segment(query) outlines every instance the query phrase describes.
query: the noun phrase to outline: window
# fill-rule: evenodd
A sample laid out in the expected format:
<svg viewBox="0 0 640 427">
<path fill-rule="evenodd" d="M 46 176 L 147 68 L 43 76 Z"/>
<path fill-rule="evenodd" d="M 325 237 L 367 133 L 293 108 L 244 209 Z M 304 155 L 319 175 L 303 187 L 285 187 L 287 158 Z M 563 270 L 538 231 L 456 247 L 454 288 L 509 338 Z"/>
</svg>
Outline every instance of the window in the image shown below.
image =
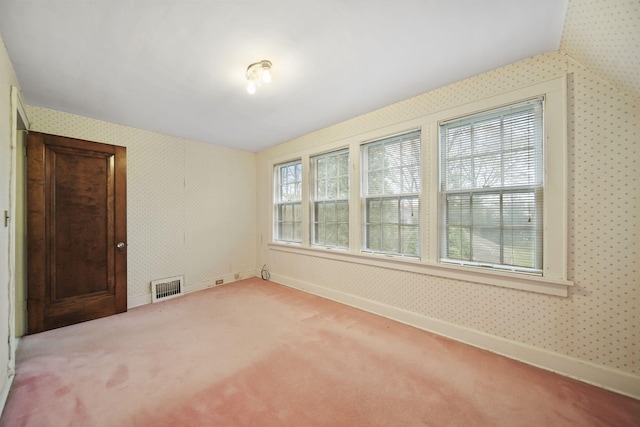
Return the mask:
<svg viewBox="0 0 640 427">
<path fill-rule="evenodd" d="M 289 242 L 301 243 L 302 219 L 301 205 L 302 187 L 302 165 L 301 161 L 296 161 L 288 163 L 276 165 L 274 173 L 275 189 L 274 193 L 275 221 L 275 240 Z"/>
<path fill-rule="evenodd" d="M 567 82 L 564 76 L 438 111 L 386 127 L 287 154 L 298 161 L 283 163 L 274 159 L 274 228 L 272 250 L 471 282 L 566 297 L 573 283 L 567 279 L 568 230 L 567 133 Z M 358 175 L 360 180 L 351 181 L 351 173 Z"/>
<path fill-rule="evenodd" d="M 543 99 L 537 99 L 446 122 L 440 124 L 440 261 L 487 267 L 538 274 L 542 274 L 543 252 Z"/>
<path fill-rule="evenodd" d="M 313 177 L 312 198 L 312 223 L 311 238 L 312 244 L 321 246 L 348 249 L 349 245 L 349 150 L 345 149 L 316 156 L 310 159 Z"/>
<path fill-rule="evenodd" d="M 420 241 L 419 224 L 421 178 L 420 157 L 420 130 L 394 136 L 368 143 L 362 146 L 362 173 L 363 221 L 364 226 L 362 247 L 363 251 L 418 257 L 420 253 Z"/>
</svg>

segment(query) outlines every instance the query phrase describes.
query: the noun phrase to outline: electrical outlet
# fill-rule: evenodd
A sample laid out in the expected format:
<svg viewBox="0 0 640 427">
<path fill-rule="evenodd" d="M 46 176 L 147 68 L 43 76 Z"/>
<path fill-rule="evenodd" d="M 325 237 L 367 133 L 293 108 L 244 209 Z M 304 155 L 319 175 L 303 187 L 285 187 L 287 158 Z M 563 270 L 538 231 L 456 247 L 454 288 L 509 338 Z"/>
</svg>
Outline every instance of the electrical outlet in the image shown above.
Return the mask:
<svg viewBox="0 0 640 427">
<path fill-rule="evenodd" d="M 239 280 L 240 278 L 240 273 L 236 273 L 235 275 L 234 273 L 234 278 L 235 280 Z"/>
<path fill-rule="evenodd" d="M 223 279 L 220 279 L 216 280 L 215 284 L 218 285 L 223 284 Z"/>
</svg>

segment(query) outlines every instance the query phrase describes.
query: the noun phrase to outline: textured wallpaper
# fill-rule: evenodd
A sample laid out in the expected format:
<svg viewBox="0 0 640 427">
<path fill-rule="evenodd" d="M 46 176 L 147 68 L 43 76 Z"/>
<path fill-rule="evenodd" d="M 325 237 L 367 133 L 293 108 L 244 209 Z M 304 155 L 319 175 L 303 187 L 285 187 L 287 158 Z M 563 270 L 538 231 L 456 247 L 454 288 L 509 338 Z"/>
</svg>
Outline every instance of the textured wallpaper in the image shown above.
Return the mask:
<svg viewBox="0 0 640 427">
<path fill-rule="evenodd" d="M 560 49 L 586 67 L 600 76 L 610 80 L 621 91 L 640 100 L 640 0 L 570 0 L 568 6 Z"/>
<path fill-rule="evenodd" d="M 612 83 L 601 78 L 559 51 L 525 60 L 390 106 L 288 142 L 258 155 L 258 205 L 259 231 L 262 237 L 261 263 L 267 263 L 272 272 L 472 329 L 636 375 L 640 374 L 640 302 L 639 217 L 640 183 L 638 106 L 631 97 L 623 95 Z M 326 144 L 348 137 L 568 74 L 569 146 L 569 253 L 568 278 L 576 283 L 567 298 L 557 297 L 351 263 L 269 250 L 265 243 L 272 230 L 266 218 L 271 205 L 268 199 L 270 173 L 268 165 L 271 160 L 316 147 L 320 152 Z M 423 201 L 431 198 L 425 192 Z"/>
<path fill-rule="evenodd" d="M 236 274 L 252 274 L 256 266 L 255 243 L 255 154 L 183 139 L 36 107 L 27 107 L 32 130 L 128 147 L 127 149 L 128 296 L 150 295 L 150 281 L 184 274 L 187 288 L 208 286 L 215 283 L 215 279 Z"/>
</svg>

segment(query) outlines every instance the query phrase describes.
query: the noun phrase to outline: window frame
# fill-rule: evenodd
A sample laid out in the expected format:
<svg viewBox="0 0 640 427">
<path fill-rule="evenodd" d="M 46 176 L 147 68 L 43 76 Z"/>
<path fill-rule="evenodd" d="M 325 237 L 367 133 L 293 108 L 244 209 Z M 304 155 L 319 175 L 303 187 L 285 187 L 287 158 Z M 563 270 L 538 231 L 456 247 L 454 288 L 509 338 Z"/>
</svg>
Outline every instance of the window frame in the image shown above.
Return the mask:
<svg viewBox="0 0 640 427">
<path fill-rule="evenodd" d="M 538 97 L 544 97 L 543 124 L 543 187 L 544 195 L 543 218 L 543 266 L 541 275 L 530 275 L 525 272 L 493 271 L 496 274 L 514 278 L 514 283 L 536 277 L 542 282 L 561 283 L 571 286 L 572 282 L 566 278 L 567 254 L 567 113 L 566 77 L 561 77 L 444 111 L 437 114 L 432 124 L 434 136 L 432 148 L 432 156 L 434 160 L 431 180 L 435 183 L 437 191 L 431 193 L 432 202 L 440 213 L 439 184 L 439 123 L 504 107 Z M 472 274 L 493 274 L 491 270 L 483 267 L 451 263 L 450 268 L 462 271 L 468 271 Z M 430 261 L 445 266 L 449 265 L 438 261 L 440 238 L 432 242 Z M 440 219 L 437 215 L 432 218 L 431 229 L 440 233 L 439 227 Z M 568 294 L 565 289 L 562 295 Z"/>
<path fill-rule="evenodd" d="M 338 149 L 309 156 L 309 203 L 310 217 L 309 222 L 310 228 L 309 232 L 310 246 L 345 250 L 349 250 L 350 242 L 350 218 L 349 216 L 351 200 L 350 196 L 351 180 L 351 155 L 349 147 L 343 147 Z M 317 162 L 322 159 L 335 156 L 336 157 L 344 155 L 346 153 L 347 165 L 347 174 L 340 174 L 339 166 L 335 177 L 338 181 L 338 188 L 340 188 L 340 178 L 346 176 L 347 180 L 347 192 L 346 197 L 340 197 L 340 193 L 338 189 L 336 198 L 325 197 L 320 199 L 318 195 L 318 173 Z M 336 225 L 336 244 L 321 243 L 317 241 L 316 229 L 320 222 L 316 217 L 316 208 L 317 204 L 321 203 L 325 206 L 333 201 L 336 208 L 335 221 L 330 221 Z M 346 223 L 339 220 L 337 210 L 337 205 L 341 202 L 347 202 L 347 218 L 346 222 L 347 229 L 347 242 L 346 246 L 339 243 L 339 231 L 340 225 Z M 326 221 L 322 221 L 326 227 Z M 324 179 L 329 179 L 329 176 Z"/>
<path fill-rule="evenodd" d="M 566 75 L 518 89 L 435 112 L 403 122 L 357 134 L 328 143 L 310 143 L 288 152 L 287 157 L 274 157 L 269 162 L 273 174 L 273 166 L 296 158 L 301 159 L 303 176 L 302 193 L 302 243 L 298 244 L 277 241 L 273 237 L 267 244 L 267 250 L 316 257 L 449 279 L 566 297 L 573 282 L 567 279 L 567 206 L 568 202 L 567 181 L 567 114 Z M 489 110 L 539 96 L 545 96 L 544 129 L 544 161 L 545 203 L 543 215 L 544 227 L 544 263 L 542 276 L 438 262 L 439 247 L 438 230 L 439 194 L 438 190 L 439 178 L 439 123 L 478 112 Z M 350 249 L 341 251 L 310 245 L 309 157 L 346 147 L 350 150 L 350 173 L 352 178 L 361 176 L 361 144 L 408 131 L 421 128 L 421 158 L 422 194 L 420 202 L 421 254 L 420 259 L 361 251 L 362 231 L 362 211 L 360 179 L 350 179 L 349 232 Z M 275 215 L 275 209 L 271 209 L 271 215 Z M 276 224 L 272 216 L 271 225 Z"/>
<path fill-rule="evenodd" d="M 543 220 L 544 194 L 544 121 L 545 101 L 543 96 L 520 101 L 509 105 L 491 109 L 452 120 L 438 122 L 439 163 L 438 192 L 438 213 L 439 217 L 438 236 L 439 245 L 438 262 L 443 263 L 480 267 L 542 276 L 544 244 Z M 451 158 L 444 154 L 445 146 L 443 130 L 457 129 L 471 124 L 484 123 L 499 120 L 500 128 L 499 148 L 493 147 L 489 150 L 465 152 Z M 476 171 L 475 164 L 477 160 L 489 156 L 499 156 L 499 182 L 481 186 L 476 182 L 446 188 L 448 166 L 456 161 L 467 158 L 474 177 Z M 534 134 L 533 143 L 517 147 L 515 151 L 504 146 L 502 130 L 504 118 L 520 113 L 531 114 L 535 121 L 532 125 Z M 508 248 L 504 236 L 509 230 L 513 233 L 518 231 L 531 233 L 535 238 L 532 252 L 533 266 L 513 265 L 505 262 L 505 249 Z M 533 221 L 529 218 L 531 225 L 523 226 L 508 225 L 503 223 L 505 216 L 504 205 L 509 195 L 524 195 L 530 193 L 532 200 L 530 211 L 534 212 Z M 532 171 L 534 180 L 527 183 L 510 184 L 504 182 L 507 172 L 503 163 L 505 154 L 516 153 L 532 149 L 533 156 L 527 155 L 527 169 Z M 497 231 L 500 241 L 497 245 L 500 260 L 492 261 L 488 259 L 473 259 L 474 244 L 473 239 L 480 229 Z M 491 196 L 498 198 L 495 214 L 499 219 L 499 224 L 475 224 L 473 219 L 477 212 L 473 207 L 474 201 Z M 468 245 L 460 245 L 460 250 L 468 249 L 468 259 L 449 257 L 447 250 L 450 246 L 449 228 L 468 229 Z M 463 198 L 468 197 L 468 220 L 452 225 L 449 220 L 449 204 L 451 199 Z M 468 136 L 471 145 L 478 141 L 472 136 Z"/>
<path fill-rule="evenodd" d="M 301 159 L 275 164 L 272 169 L 273 171 L 272 177 L 273 189 L 273 195 L 272 199 L 273 207 L 273 240 L 279 242 L 291 244 L 298 244 L 302 243 L 302 232 L 304 224 L 302 208 L 304 199 L 303 184 L 305 171 Z M 293 226 L 292 231 L 292 239 L 283 238 L 280 233 L 281 229 L 281 223 L 286 221 L 280 220 L 280 207 L 292 206 L 292 220 L 286 222 L 290 222 Z M 300 180 L 284 183 L 282 181 L 282 170 L 287 167 L 300 164 Z M 293 185 L 300 183 L 300 200 L 282 200 L 282 187 L 285 185 Z M 300 221 L 295 221 L 295 206 L 300 205 L 299 211 Z M 296 239 L 295 230 L 295 224 L 299 222 L 300 240 Z"/>
<path fill-rule="evenodd" d="M 419 259 L 422 251 L 421 218 L 422 176 L 422 134 L 421 129 L 411 129 L 400 133 L 361 143 L 359 148 L 361 171 L 360 177 L 361 187 L 361 220 L 362 238 L 360 242 L 360 252 Z M 369 151 L 379 145 L 385 147 L 387 142 L 405 143 L 417 140 L 418 145 L 417 152 L 418 163 L 417 161 L 419 182 L 417 192 L 384 192 L 386 191 L 370 193 L 368 186 L 369 178 L 367 174 L 371 172 L 369 168 Z M 402 227 L 415 228 L 418 236 L 417 248 L 415 254 L 403 251 Z M 418 224 L 410 224 L 402 221 L 402 201 L 415 201 L 418 220 Z M 382 249 L 385 226 L 397 228 L 397 251 Z M 368 231 L 367 226 L 377 225 L 380 229 L 380 248 L 378 249 L 368 247 Z M 383 213 L 385 201 L 397 202 L 397 221 L 385 222 Z M 368 203 L 379 199 L 380 205 L 380 219 L 376 224 L 368 220 L 369 215 Z M 401 187 L 403 177 L 402 170 L 407 167 L 402 161 L 402 155 L 400 165 L 392 167 L 385 167 L 384 162 L 382 167 L 372 171 L 384 173 L 391 169 L 400 169 Z M 387 180 L 382 181 L 383 188 Z"/>
</svg>

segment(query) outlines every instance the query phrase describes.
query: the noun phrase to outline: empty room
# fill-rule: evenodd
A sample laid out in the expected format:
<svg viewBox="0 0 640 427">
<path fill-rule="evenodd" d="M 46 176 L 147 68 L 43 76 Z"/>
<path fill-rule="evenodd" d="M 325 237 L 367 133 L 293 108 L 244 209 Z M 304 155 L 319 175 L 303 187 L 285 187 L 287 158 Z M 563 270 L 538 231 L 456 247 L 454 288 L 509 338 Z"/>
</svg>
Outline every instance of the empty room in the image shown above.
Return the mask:
<svg viewBox="0 0 640 427">
<path fill-rule="evenodd" d="M 403 0 L 395 1 L 281 0 L 112 0 L 0 0 L 0 308 L 0 426 L 640 426 L 640 2 L 636 0 Z"/>
</svg>

